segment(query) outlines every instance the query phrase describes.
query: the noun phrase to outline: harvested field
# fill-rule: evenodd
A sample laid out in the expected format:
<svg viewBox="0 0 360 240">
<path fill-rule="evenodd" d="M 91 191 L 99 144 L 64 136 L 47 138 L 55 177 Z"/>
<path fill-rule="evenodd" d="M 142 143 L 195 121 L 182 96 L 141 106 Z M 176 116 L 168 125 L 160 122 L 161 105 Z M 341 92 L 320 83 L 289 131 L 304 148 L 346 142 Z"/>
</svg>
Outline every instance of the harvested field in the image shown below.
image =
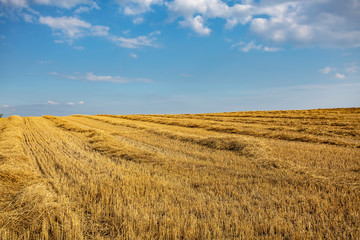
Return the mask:
<svg viewBox="0 0 360 240">
<path fill-rule="evenodd" d="M 40 117 L 22 117 L 16 116 L 0 119 L 0 239 L 240 239 L 360 239 L 360 108 L 291 111 L 270 111 L 169 115 L 77 115 L 65 117 L 44 116 Z"/>
</svg>

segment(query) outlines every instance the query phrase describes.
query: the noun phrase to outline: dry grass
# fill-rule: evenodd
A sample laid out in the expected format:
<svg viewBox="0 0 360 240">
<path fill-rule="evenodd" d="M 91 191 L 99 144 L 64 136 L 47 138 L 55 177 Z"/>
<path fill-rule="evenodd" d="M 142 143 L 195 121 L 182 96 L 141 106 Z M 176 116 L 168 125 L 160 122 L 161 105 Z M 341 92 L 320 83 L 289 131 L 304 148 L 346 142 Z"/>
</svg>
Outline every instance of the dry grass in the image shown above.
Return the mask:
<svg viewBox="0 0 360 240">
<path fill-rule="evenodd" d="M 51 116 L 22 118 L 15 116 L 0 120 L 0 239 L 235 239 L 360 239 L 360 108 L 295 111 L 243 112 L 209 114 L 112 116 L 112 115 L 56 117 Z"/>
</svg>

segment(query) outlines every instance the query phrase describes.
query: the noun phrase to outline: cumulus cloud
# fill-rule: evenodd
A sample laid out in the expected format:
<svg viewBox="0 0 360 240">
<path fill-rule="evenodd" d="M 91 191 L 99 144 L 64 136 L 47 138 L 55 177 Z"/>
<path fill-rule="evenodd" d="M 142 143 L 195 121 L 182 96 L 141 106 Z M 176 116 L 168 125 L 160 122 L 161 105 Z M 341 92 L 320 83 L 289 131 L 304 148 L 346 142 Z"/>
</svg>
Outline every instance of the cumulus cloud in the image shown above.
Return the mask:
<svg viewBox="0 0 360 240">
<path fill-rule="evenodd" d="M 184 23 L 193 30 L 201 35 L 209 35 L 212 29 L 206 28 L 202 28 L 206 23 L 207 19 L 221 18 L 226 20 L 226 27 L 231 28 L 239 24 L 247 24 L 252 18 L 252 14 L 260 14 L 255 12 L 256 8 L 257 7 L 253 6 L 251 1 L 244 1 L 244 3 L 236 3 L 231 6 L 227 4 L 227 2 L 219 0 L 175 0 L 167 4 L 169 10 L 174 17 L 175 18 L 184 18 L 180 22 L 180 24 L 184 25 Z"/>
<path fill-rule="evenodd" d="M 91 24 L 76 17 L 53 17 L 49 16 L 45 17 L 41 16 L 39 19 L 39 22 L 48 26 L 53 30 L 54 34 L 62 37 L 69 40 L 76 39 L 86 36 L 108 36 L 109 27 L 105 26 L 96 25 L 94 26 Z"/>
<path fill-rule="evenodd" d="M 153 81 L 152 80 L 145 78 L 127 78 L 119 76 L 103 75 L 95 75 L 94 73 L 90 72 L 85 73 L 85 75 L 81 75 L 77 74 L 73 75 L 66 75 L 60 74 L 56 72 L 50 72 L 50 74 L 61 77 L 73 80 L 83 80 L 95 82 L 103 82 L 120 83 L 139 82 L 143 82 L 150 83 Z M 80 100 L 79 104 L 84 104 L 84 102 Z"/>
<path fill-rule="evenodd" d="M 346 78 L 347 77 L 343 74 L 337 73 L 335 74 L 335 78 L 340 79 L 342 80 Z"/>
<path fill-rule="evenodd" d="M 333 69 L 330 67 L 326 67 L 321 69 L 318 71 L 324 74 L 327 74 L 331 72 Z"/>
<path fill-rule="evenodd" d="M 9 108 L 9 105 L 5 104 L 0 107 L 2 108 Z"/>
<path fill-rule="evenodd" d="M 198 15 L 194 17 L 189 17 L 179 23 L 182 25 L 182 26 L 191 28 L 193 30 L 200 35 L 201 35 L 205 36 L 210 34 L 211 30 L 208 27 L 204 26 L 204 22 L 205 22 L 202 16 Z"/>
<path fill-rule="evenodd" d="M 356 1 L 344 1 L 330 0 L 326 1 L 316 0 L 314 1 L 302 1 L 279 4 L 275 4 L 266 8 L 259 7 L 260 12 L 267 15 L 267 18 L 253 18 L 250 23 L 250 30 L 264 39 L 275 42 L 284 43 L 291 43 L 298 46 L 311 46 L 316 45 L 328 47 L 353 47 L 360 46 L 360 15 L 354 12 L 360 12 L 360 6 L 355 4 Z"/>
<path fill-rule="evenodd" d="M 310 1 L 302 0 L 298 1 L 292 0 L 282 1 L 278 0 L 244 1 L 230 4 L 229 1 L 217 0 L 175 0 L 165 2 L 173 20 L 179 19 L 180 25 L 187 27 L 199 34 L 205 36 L 211 34 L 211 29 L 206 26 L 208 20 L 218 18 L 226 20 L 226 28 L 232 28 L 237 25 L 244 25 L 249 24 L 249 30 L 264 40 L 276 43 L 290 43 L 297 46 L 352 47 L 360 46 L 360 5 L 358 0 L 349 0 L 345 1 L 331 0 L 314 0 Z M 135 1 L 140 5 L 143 1 Z"/>
<path fill-rule="evenodd" d="M 166 4 L 170 13 L 174 19 L 179 18 L 184 19 L 179 21 L 181 26 L 188 27 L 200 35 L 205 36 L 210 35 L 211 31 L 210 27 L 206 27 L 206 23 L 208 19 L 218 18 L 222 18 L 226 20 L 226 27 L 231 28 L 240 23 L 244 24 L 248 23 L 251 19 L 251 12 L 253 7 L 248 4 L 235 4 L 231 7 L 224 2 L 220 0 L 175 0 Z"/>
<path fill-rule="evenodd" d="M 168 11 L 169 19 L 177 22 L 182 26 L 190 29 L 201 36 L 209 36 L 212 31 L 209 21 L 216 19 L 224 20 L 226 28 L 231 29 L 238 25 L 248 26 L 246 29 L 259 38 L 257 41 L 267 42 L 267 44 L 291 44 L 297 47 L 319 46 L 324 47 L 360 47 L 360 5 L 359 0 L 348 0 L 344 1 L 334 0 L 244 0 L 240 1 L 220 0 L 115 0 L 119 6 L 122 14 L 132 17 L 135 24 L 145 22 L 142 14 L 154 10 L 153 6 L 162 6 Z M 109 36 L 109 28 L 105 26 L 95 26 L 76 17 L 42 17 L 30 8 L 33 4 L 50 5 L 68 9 L 79 6 L 73 13 L 78 14 L 101 8 L 92 0 L 0 0 L 0 4 L 6 7 L 11 6 L 18 9 L 27 9 L 28 12 L 24 12 L 20 15 L 25 21 L 32 22 L 38 21 L 51 27 L 56 34 L 71 40 L 87 36 Z M 110 39 L 120 46 L 131 48 L 142 45 L 147 46 L 151 45 L 147 36 L 140 36 L 136 38 L 126 38 L 114 36 Z M 277 51 L 278 49 L 268 47 L 262 50 L 266 51 Z"/>
<path fill-rule="evenodd" d="M 215 17 L 224 18 L 229 20 L 231 25 L 234 25 L 239 22 L 244 23 L 249 22 L 251 14 L 252 6 L 248 4 L 235 4 L 231 7 L 223 1 L 219 0 L 175 0 L 167 4 L 170 11 L 179 16 L 187 17 L 201 14 L 203 16 L 207 18 L 217 18 Z"/>
<path fill-rule="evenodd" d="M 314 29 L 309 25 L 303 23 L 301 18 L 305 15 L 298 16 L 299 13 L 305 6 L 299 2 L 288 2 L 286 3 L 276 4 L 268 6 L 258 6 L 256 10 L 260 14 L 266 15 L 263 17 L 254 17 L 250 22 L 250 30 L 265 39 L 280 43 L 289 41 L 301 43 L 309 41 L 314 38 Z"/>
</svg>

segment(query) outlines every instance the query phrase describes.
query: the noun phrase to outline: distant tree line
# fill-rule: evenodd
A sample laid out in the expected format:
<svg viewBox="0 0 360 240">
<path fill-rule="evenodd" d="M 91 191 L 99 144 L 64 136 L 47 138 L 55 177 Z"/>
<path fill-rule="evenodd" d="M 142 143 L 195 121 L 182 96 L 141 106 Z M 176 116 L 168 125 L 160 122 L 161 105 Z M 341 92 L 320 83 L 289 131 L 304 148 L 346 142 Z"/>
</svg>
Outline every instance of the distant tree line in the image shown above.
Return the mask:
<svg viewBox="0 0 360 240">
<path fill-rule="evenodd" d="M 1 112 L 0 114 L 0 118 L 2 118 L 3 114 Z"/>
</svg>

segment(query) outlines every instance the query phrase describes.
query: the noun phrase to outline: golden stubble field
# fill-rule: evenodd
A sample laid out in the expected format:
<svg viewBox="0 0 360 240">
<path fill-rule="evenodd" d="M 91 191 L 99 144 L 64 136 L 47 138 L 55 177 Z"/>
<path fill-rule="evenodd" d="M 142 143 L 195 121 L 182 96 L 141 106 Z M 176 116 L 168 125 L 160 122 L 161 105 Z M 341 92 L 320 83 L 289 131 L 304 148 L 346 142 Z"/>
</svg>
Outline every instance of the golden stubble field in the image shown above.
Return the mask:
<svg viewBox="0 0 360 240">
<path fill-rule="evenodd" d="M 109 115 L 56 117 L 52 116 L 34 117 L 12 117 L 0 119 L 0 239 L 334 239 L 360 239 L 360 108 L 293 111 L 270 111 L 172 115 Z"/>
</svg>

